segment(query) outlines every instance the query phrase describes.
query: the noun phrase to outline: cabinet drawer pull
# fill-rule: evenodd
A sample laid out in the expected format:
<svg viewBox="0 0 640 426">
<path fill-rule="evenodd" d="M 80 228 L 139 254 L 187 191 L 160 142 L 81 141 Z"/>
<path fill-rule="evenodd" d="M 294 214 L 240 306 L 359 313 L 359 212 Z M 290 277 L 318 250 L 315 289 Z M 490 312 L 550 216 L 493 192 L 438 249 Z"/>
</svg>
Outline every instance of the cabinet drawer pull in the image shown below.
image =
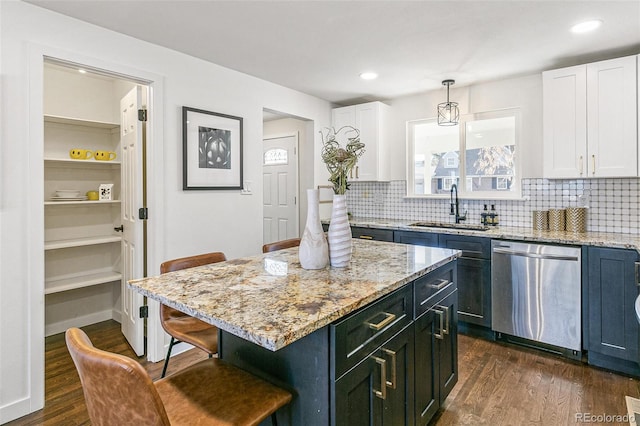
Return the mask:
<svg viewBox="0 0 640 426">
<path fill-rule="evenodd" d="M 391 357 L 391 381 L 386 381 L 386 386 L 390 387 L 392 389 L 396 389 L 397 375 L 397 371 L 396 352 L 393 351 L 385 348 L 382 349 L 383 352 Z"/>
<path fill-rule="evenodd" d="M 635 277 L 636 285 L 639 286 L 640 286 L 640 262 L 635 262 Z"/>
<path fill-rule="evenodd" d="M 373 236 L 365 235 L 360 235 L 359 238 L 361 239 L 372 240 L 374 239 Z"/>
<path fill-rule="evenodd" d="M 376 363 L 380 365 L 380 373 L 381 377 L 380 390 L 373 388 L 373 392 L 375 396 L 384 400 L 386 399 L 386 360 L 378 357 L 372 356 Z"/>
<path fill-rule="evenodd" d="M 450 322 L 449 307 L 443 306 L 439 306 L 437 307 L 443 311 L 443 315 L 445 318 L 445 326 L 443 330 L 442 328 L 442 333 L 445 334 L 449 334 L 450 328 Z"/>
<path fill-rule="evenodd" d="M 592 155 L 592 173 L 594 176 L 596 172 L 595 167 L 596 166 L 595 159 L 595 155 Z"/>
<path fill-rule="evenodd" d="M 438 339 L 443 340 L 444 338 L 443 327 L 444 329 L 444 312 L 436 309 L 434 309 L 434 311 L 439 317 L 439 328 L 440 332 L 434 332 L 435 337 Z"/>
<path fill-rule="evenodd" d="M 356 179 L 360 178 L 359 177 L 359 166 L 357 166 L 355 167 L 356 173 Z"/>
<path fill-rule="evenodd" d="M 375 324 L 367 321 L 365 323 L 368 327 L 376 331 L 379 331 L 394 320 L 396 319 L 396 315 L 392 313 L 388 313 L 384 312 L 383 313 L 386 317 L 381 321 Z"/>
<path fill-rule="evenodd" d="M 451 281 L 444 279 L 439 279 L 435 282 L 438 282 L 438 284 L 429 284 L 429 287 L 439 290 L 445 287 L 449 284 L 451 283 Z"/>
</svg>

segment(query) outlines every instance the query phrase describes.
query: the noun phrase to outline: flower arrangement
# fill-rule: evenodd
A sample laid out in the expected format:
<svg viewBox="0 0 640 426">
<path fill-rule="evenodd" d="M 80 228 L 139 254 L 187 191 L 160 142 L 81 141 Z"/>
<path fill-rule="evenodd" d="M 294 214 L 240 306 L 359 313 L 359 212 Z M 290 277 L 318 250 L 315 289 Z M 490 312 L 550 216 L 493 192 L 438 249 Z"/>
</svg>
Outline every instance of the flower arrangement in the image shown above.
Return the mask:
<svg viewBox="0 0 640 426">
<path fill-rule="evenodd" d="M 321 129 L 320 133 L 323 141 L 322 158 L 330 174 L 329 180 L 333 185 L 334 193 L 338 195 L 344 195 L 349 188 L 347 177 L 356 164 L 358 159 L 365 151 L 365 145 L 361 142 L 359 137 L 360 133 L 358 129 L 350 126 L 344 126 L 336 131 L 335 128 L 326 128 L 326 135 Z M 336 138 L 343 130 L 345 134 L 355 134 L 351 137 L 347 136 L 348 143 L 342 148 Z"/>
</svg>

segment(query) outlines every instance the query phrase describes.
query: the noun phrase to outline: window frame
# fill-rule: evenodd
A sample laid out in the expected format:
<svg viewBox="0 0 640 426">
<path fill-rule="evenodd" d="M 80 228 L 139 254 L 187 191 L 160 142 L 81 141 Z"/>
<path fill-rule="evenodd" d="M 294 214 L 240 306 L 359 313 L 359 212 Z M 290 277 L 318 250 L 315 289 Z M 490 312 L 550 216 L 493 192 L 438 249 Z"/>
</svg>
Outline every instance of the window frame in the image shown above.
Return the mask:
<svg viewBox="0 0 640 426">
<path fill-rule="evenodd" d="M 466 185 L 459 185 L 459 198 L 484 200 L 491 199 L 522 199 L 521 181 L 522 177 L 521 158 L 522 149 L 521 144 L 521 109 L 516 107 L 461 115 L 458 127 L 459 171 L 458 182 L 467 182 L 466 167 L 466 126 L 468 122 L 501 118 L 513 117 L 515 121 L 514 128 L 514 136 L 515 152 L 514 165 L 515 173 L 511 186 L 512 190 L 506 189 L 487 191 L 467 191 Z M 450 194 L 415 194 L 415 177 L 414 168 L 415 154 L 414 129 L 416 125 L 437 122 L 437 117 L 427 119 L 410 120 L 406 122 L 406 148 L 407 156 L 406 160 L 407 198 L 448 198 Z M 427 188 L 427 179 L 425 178 L 424 187 Z"/>
</svg>

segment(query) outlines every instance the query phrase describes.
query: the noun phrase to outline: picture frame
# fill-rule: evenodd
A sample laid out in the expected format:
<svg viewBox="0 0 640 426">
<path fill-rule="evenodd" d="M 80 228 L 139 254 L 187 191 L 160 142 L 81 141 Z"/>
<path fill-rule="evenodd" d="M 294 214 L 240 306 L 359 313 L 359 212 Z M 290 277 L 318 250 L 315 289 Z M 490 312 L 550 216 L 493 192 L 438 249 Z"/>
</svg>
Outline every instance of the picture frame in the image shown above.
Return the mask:
<svg viewBox="0 0 640 426">
<path fill-rule="evenodd" d="M 235 116 L 182 106 L 183 130 L 183 190 L 241 190 L 243 179 L 243 118 Z"/>
</svg>

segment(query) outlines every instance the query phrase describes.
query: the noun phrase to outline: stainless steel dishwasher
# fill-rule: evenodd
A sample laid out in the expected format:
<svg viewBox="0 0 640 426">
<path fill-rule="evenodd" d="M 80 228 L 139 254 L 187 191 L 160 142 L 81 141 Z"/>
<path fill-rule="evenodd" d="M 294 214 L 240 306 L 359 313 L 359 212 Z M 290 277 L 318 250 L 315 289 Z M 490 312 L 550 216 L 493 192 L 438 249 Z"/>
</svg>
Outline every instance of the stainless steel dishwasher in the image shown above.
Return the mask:
<svg viewBox="0 0 640 426">
<path fill-rule="evenodd" d="M 581 352 L 581 249 L 576 247 L 546 245 L 492 240 L 492 329 L 497 332 L 567 350 L 555 350 L 568 356 L 577 357 Z M 546 346 L 536 345 L 545 349 L 554 350 Z"/>
</svg>

